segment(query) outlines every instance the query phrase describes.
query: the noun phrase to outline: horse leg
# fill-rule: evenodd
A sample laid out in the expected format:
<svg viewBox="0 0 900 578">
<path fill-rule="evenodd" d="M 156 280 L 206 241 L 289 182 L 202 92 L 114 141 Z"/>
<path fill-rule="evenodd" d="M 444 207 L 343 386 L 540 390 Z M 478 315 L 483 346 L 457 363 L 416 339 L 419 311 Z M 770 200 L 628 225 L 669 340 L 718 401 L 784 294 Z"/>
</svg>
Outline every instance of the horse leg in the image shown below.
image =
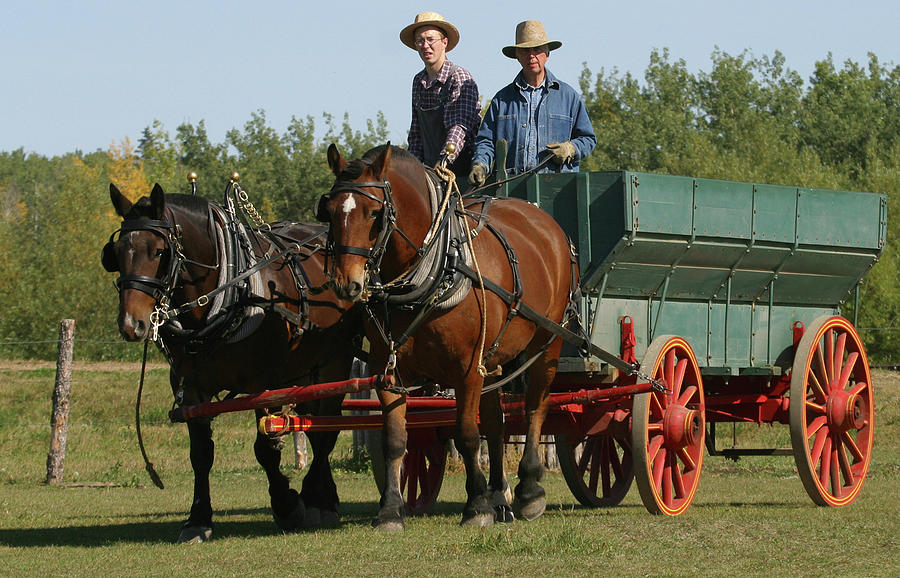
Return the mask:
<svg viewBox="0 0 900 578">
<path fill-rule="evenodd" d="M 486 438 L 489 460 L 488 499 L 495 512 L 495 521 L 507 523 L 514 521 L 514 517 L 509 502 L 511 498 L 511 492 L 504 471 L 504 455 L 505 445 L 500 396 L 500 389 L 482 395 L 480 406 L 481 432 Z"/>
<path fill-rule="evenodd" d="M 194 476 L 194 483 L 193 500 L 189 517 L 182 527 L 177 542 L 182 543 L 197 543 L 212 540 L 212 514 L 209 477 L 214 458 L 214 443 L 212 437 L 211 419 L 205 418 L 187 419 L 187 425 L 190 442 L 190 460 Z"/>
<path fill-rule="evenodd" d="M 480 445 L 480 433 L 476 418 L 477 409 L 480 402 L 483 379 L 473 372 L 474 376 L 468 377 L 461 391 L 457 388 L 457 423 L 455 443 L 465 467 L 467 500 L 460 525 L 485 526 L 493 525 L 495 518 L 495 511 L 489 500 L 487 483 L 478 463 L 478 453 Z M 502 447 L 499 456 L 492 456 L 502 460 Z M 502 478 L 502 466 L 500 470 Z"/>
<path fill-rule="evenodd" d="M 289 479 L 280 470 L 282 439 L 278 437 L 274 439 L 257 432 L 254 448 L 256 459 L 265 472 L 268 478 L 270 499 L 274 520 L 279 529 L 283 531 L 295 531 L 303 525 L 305 511 L 303 503 L 296 491 L 290 488 Z M 257 421 L 266 414 L 263 410 L 256 410 Z"/>
<path fill-rule="evenodd" d="M 338 435 L 338 431 L 308 432 L 307 434 L 313 451 L 313 459 L 304 478 L 300 495 L 306 509 L 305 527 L 335 527 L 339 519 L 338 508 L 339 500 L 336 485 L 333 478 L 329 460 L 329 456 L 334 448 Z M 302 407 L 303 411 L 319 415 L 340 415 L 340 409 L 344 396 L 335 396 Z"/>
<path fill-rule="evenodd" d="M 561 342 L 558 338 L 528 370 L 528 389 L 526 393 L 525 417 L 527 426 L 525 443 L 521 460 L 518 469 L 519 482 L 516 487 L 513 508 L 516 516 L 529 521 L 542 515 L 546 507 L 545 491 L 540 484 L 544 471 L 538 452 L 542 427 L 549 405 L 549 386 L 555 375 Z"/>
<path fill-rule="evenodd" d="M 401 492 L 401 467 L 407 444 L 406 415 L 406 407 L 405 396 L 379 389 L 378 393 L 384 417 L 382 443 L 385 466 L 385 481 L 378 514 L 372 526 L 381 531 L 396 532 L 404 529 L 405 507 Z"/>
</svg>

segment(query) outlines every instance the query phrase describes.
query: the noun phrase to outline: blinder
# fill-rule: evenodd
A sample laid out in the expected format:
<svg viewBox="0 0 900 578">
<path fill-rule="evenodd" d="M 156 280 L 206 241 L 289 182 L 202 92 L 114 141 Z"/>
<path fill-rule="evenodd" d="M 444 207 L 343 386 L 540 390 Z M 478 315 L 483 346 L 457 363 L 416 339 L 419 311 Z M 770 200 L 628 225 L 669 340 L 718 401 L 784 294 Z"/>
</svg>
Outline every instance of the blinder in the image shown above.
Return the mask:
<svg viewBox="0 0 900 578">
<path fill-rule="evenodd" d="M 114 241 L 111 236 L 109 241 L 104 246 L 102 250 L 101 259 L 102 265 L 107 272 L 117 272 L 119 269 L 116 253 L 115 255 Z"/>
<path fill-rule="evenodd" d="M 327 208 L 327 204 L 330 199 L 330 193 L 327 193 L 320 196 L 317 200 L 314 206 L 314 215 L 318 222 L 328 223 L 330 220 L 330 213 Z"/>
<path fill-rule="evenodd" d="M 163 238 L 167 243 L 167 251 L 170 257 L 165 277 L 161 278 L 138 275 L 122 275 L 116 280 L 115 285 L 120 292 L 124 289 L 136 289 L 152 296 L 156 299 L 166 296 L 171 290 L 177 275 L 177 271 L 180 266 L 178 237 L 173 235 L 173 230 L 179 230 L 178 225 L 174 226 L 165 220 L 141 219 L 134 221 L 123 221 L 121 228 L 111 234 L 101 253 L 101 264 L 107 272 L 120 272 L 118 260 L 115 249 L 116 237 L 119 233 L 134 231 L 149 231 Z"/>
</svg>

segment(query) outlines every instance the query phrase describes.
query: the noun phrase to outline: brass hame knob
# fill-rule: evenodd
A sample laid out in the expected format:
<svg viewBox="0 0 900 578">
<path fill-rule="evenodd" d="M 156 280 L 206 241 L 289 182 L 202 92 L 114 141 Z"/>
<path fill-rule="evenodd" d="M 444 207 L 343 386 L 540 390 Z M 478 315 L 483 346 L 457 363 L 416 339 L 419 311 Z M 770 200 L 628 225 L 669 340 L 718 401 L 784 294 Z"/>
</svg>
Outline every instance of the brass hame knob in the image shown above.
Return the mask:
<svg viewBox="0 0 900 578">
<path fill-rule="evenodd" d="M 187 174 L 187 180 L 189 183 L 193 183 L 197 181 L 198 176 L 196 172 L 192 171 Z"/>
<path fill-rule="evenodd" d="M 231 181 L 234 182 L 238 182 L 240 179 L 240 174 L 236 171 L 235 171 L 231 173 Z"/>
</svg>

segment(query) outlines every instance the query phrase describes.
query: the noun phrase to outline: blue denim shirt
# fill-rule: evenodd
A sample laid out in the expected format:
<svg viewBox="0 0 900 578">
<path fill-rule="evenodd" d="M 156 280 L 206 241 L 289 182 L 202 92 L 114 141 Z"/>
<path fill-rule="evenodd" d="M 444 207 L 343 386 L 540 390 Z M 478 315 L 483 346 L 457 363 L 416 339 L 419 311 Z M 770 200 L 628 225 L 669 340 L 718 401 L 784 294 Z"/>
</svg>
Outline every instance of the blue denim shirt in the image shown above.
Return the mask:
<svg viewBox="0 0 900 578">
<path fill-rule="evenodd" d="M 513 175 L 532 168 L 527 161 L 527 136 L 529 128 L 528 100 L 521 87 L 526 85 L 521 72 L 514 81 L 499 91 L 492 100 L 476 137 L 473 163 L 481 163 L 490 169 L 493 165 L 495 154 L 494 145 L 499 140 L 504 138 L 508 142 L 507 170 Z M 576 158 L 559 168 L 563 172 L 577 172 L 580 160 L 590 154 L 596 145 L 596 138 L 582 98 L 572 87 L 557 78 L 546 68 L 546 94 L 537 109 L 537 141 L 538 161 L 545 157 L 541 153 L 549 143 L 571 141 L 577 150 Z M 556 170 L 554 163 L 548 163 L 538 172 L 550 172 Z"/>
</svg>

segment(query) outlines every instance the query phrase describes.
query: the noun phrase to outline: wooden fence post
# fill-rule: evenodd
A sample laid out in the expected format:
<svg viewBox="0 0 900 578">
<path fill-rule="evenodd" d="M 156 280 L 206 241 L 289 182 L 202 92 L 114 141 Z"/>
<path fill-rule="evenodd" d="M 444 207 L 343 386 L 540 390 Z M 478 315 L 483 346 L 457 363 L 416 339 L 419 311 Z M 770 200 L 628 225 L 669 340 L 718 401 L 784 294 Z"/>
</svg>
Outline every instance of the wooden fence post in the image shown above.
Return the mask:
<svg viewBox="0 0 900 578">
<path fill-rule="evenodd" d="M 71 319 L 63 319 L 60 323 L 56 378 L 52 401 L 51 428 L 50 446 L 47 461 L 47 475 L 45 483 L 50 484 L 58 484 L 63 478 L 68 427 L 69 406 L 72 372 L 75 321 Z"/>
</svg>

